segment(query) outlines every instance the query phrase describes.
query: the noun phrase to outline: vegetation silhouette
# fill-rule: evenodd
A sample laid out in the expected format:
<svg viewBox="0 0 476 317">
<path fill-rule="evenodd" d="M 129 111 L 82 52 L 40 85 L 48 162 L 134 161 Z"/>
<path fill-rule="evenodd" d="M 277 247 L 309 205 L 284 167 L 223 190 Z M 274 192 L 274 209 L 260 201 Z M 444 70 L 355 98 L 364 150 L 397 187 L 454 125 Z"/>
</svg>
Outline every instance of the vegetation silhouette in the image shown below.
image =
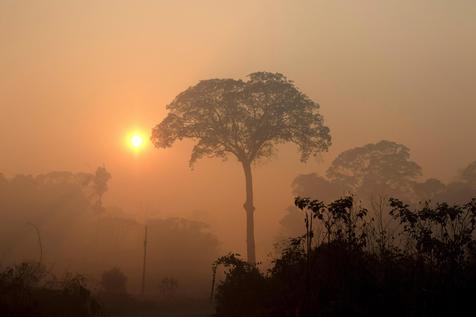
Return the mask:
<svg viewBox="0 0 476 317">
<path fill-rule="evenodd" d="M 93 296 L 86 283 L 86 279 L 82 275 L 66 274 L 61 278 L 58 278 L 46 270 L 46 268 L 39 263 L 35 262 L 26 262 L 4 268 L 0 273 L 0 315 L 5 317 L 54 316 L 100 316 L 102 312 L 100 305 Z"/>
<path fill-rule="evenodd" d="M 476 197 L 476 175 L 475 171 L 476 162 L 469 164 L 458 176 L 455 180 L 447 184 L 435 178 L 429 178 L 420 182 L 418 178 L 422 173 L 422 169 L 419 164 L 413 161 L 410 156 L 410 149 L 404 145 L 391 141 L 383 140 L 373 144 L 369 144 L 344 151 L 337 156 L 326 171 L 326 178 L 315 173 L 299 175 L 292 182 L 293 193 L 298 196 L 305 197 L 319 197 L 324 201 L 336 200 L 343 195 L 353 195 L 362 205 L 368 209 L 372 217 L 380 221 L 383 227 L 390 220 L 388 200 L 391 197 L 397 197 L 412 206 L 417 206 L 419 202 L 430 201 L 444 201 L 450 204 L 462 204 Z M 281 235 L 288 236 L 293 236 L 300 232 L 302 221 L 296 206 L 289 206 L 286 214 L 281 220 L 282 231 Z"/>
<path fill-rule="evenodd" d="M 122 294 L 126 293 L 126 288 L 127 278 L 124 273 L 117 268 L 113 268 L 104 272 L 103 273 L 101 279 L 101 284 L 103 288 L 106 293 L 117 293 Z"/>
<path fill-rule="evenodd" d="M 375 220 L 369 217 L 367 209 L 357 204 L 351 195 L 327 204 L 319 200 L 296 197 L 295 206 L 304 213 L 306 233 L 290 240 L 288 245 L 274 261 L 272 267 L 265 273 L 239 259 L 234 253 L 219 259 L 219 263 L 225 264 L 225 279 L 218 284 L 215 299 L 216 316 L 382 316 L 449 316 L 465 314 L 473 309 L 472 297 L 476 290 L 476 198 L 462 205 L 456 205 L 423 203 L 416 207 L 412 207 L 393 197 L 389 202 L 389 215 L 401 227 L 396 238 L 392 240 L 390 232 L 384 232 L 386 243 L 382 244 L 381 235 L 375 235 Z M 309 242 L 317 231 L 325 237 L 320 241 L 314 240 L 309 248 Z M 314 227 L 314 231 L 309 230 L 309 216 L 320 225 Z"/>
<path fill-rule="evenodd" d="M 387 195 L 391 194 L 404 199 L 411 198 L 411 191 L 412 185 L 416 178 L 421 175 L 421 167 L 416 163 L 410 159 L 410 148 L 392 141 L 383 140 L 374 144 L 368 144 L 361 147 L 357 147 L 343 152 L 336 157 L 331 164 L 326 173 L 329 180 L 343 188 L 347 191 L 355 194 L 363 198 L 368 199 L 373 195 Z"/>
<path fill-rule="evenodd" d="M 464 169 L 461 174 L 461 179 L 466 182 L 472 187 L 476 188 L 476 160 L 471 163 L 465 168 Z"/>
<path fill-rule="evenodd" d="M 174 300 L 179 285 L 177 279 L 173 278 L 166 277 L 161 280 L 158 286 L 158 289 L 160 297 L 165 300 L 168 301 Z"/>
<path fill-rule="evenodd" d="M 191 167 L 201 157 L 219 157 L 224 159 L 229 155 L 233 155 L 242 165 L 245 176 L 246 192 L 246 199 L 244 206 L 246 213 L 247 260 L 251 263 L 256 263 L 254 228 L 254 214 L 252 170 L 252 163 L 260 159 L 267 158 L 274 152 L 277 144 L 290 142 L 297 145 L 303 162 L 310 157 L 327 150 L 331 143 L 329 128 L 324 125 L 323 117 L 319 113 L 319 105 L 304 94 L 289 80 L 280 73 L 258 72 L 248 75 L 248 81 L 229 79 L 216 79 L 204 80 L 182 92 L 167 106 L 168 116 L 153 129 L 151 139 L 156 148 L 166 148 L 171 146 L 175 141 L 190 138 L 197 141 L 192 151 L 190 162 Z"/>
<path fill-rule="evenodd" d="M 110 174 L 100 169 L 91 173 L 54 172 L 33 176 L 18 175 L 11 177 L 0 177 L 0 274 L 2 279 L 0 287 L 0 316 L 58 316 L 75 316 L 62 305 L 83 297 L 60 297 L 65 278 L 63 272 L 81 272 L 85 277 L 77 280 L 89 294 L 83 305 L 94 300 L 100 307 L 100 314 L 111 316 L 127 314 L 134 315 L 143 312 L 151 313 L 163 308 L 172 296 L 174 302 L 165 309 L 172 311 L 179 309 L 177 302 L 197 300 L 184 309 L 209 310 L 208 296 L 209 276 L 209 265 L 219 254 L 219 241 L 205 223 L 178 217 L 170 218 L 151 218 L 146 223 L 150 230 L 149 240 L 150 244 L 147 275 L 148 285 L 157 285 L 166 277 L 177 277 L 176 282 L 180 281 L 180 288 L 168 284 L 169 288 L 162 293 L 155 287 L 151 287 L 145 301 L 138 294 L 140 275 L 144 224 L 133 219 L 120 209 L 98 204 L 98 199 L 106 190 Z M 115 284 L 108 283 L 108 278 L 102 279 L 102 273 L 114 267 L 120 267 L 122 272 L 116 272 Z M 68 309 L 82 311 L 74 302 Z M 127 277 L 127 293 L 125 284 L 116 282 Z M 41 280 L 32 284 L 29 280 Z"/>
</svg>

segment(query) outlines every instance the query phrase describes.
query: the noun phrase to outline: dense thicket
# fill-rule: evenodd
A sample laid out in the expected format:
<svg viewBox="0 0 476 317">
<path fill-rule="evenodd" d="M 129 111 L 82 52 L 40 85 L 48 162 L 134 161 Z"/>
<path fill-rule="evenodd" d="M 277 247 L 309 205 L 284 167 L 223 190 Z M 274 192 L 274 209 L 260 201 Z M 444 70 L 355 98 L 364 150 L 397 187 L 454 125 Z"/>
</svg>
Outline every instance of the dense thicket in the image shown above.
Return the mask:
<svg viewBox="0 0 476 317">
<path fill-rule="evenodd" d="M 292 240 L 266 273 L 242 261 L 234 253 L 219 259 L 214 265 L 225 265 L 225 278 L 217 287 L 215 298 L 217 316 L 434 316 L 455 316 L 471 310 L 476 289 L 476 242 L 474 237 L 476 222 L 476 198 L 463 205 L 434 204 L 425 203 L 413 208 L 396 199 L 389 200 L 389 215 L 395 222 L 393 229 L 388 230 L 378 225 L 369 215 L 366 209 L 355 204 L 353 197 L 344 197 L 329 204 L 305 198 L 297 198 L 295 204 L 303 213 L 305 234 Z"/>
<path fill-rule="evenodd" d="M 58 316 L 79 316 L 83 317 L 92 316 L 99 316 L 101 312 L 100 305 L 93 297 L 86 285 L 86 281 L 84 277 L 80 275 L 66 274 L 63 277 L 59 278 L 48 272 L 41 264 L 32 262 L 30 263 L 25 262 L 17 265 L 4 268 L 0 273 L 0 315 L 6 317 L 13 317 L 20 316 L 24 317 L 37 316 L 53 317 Z"/>
</svg>

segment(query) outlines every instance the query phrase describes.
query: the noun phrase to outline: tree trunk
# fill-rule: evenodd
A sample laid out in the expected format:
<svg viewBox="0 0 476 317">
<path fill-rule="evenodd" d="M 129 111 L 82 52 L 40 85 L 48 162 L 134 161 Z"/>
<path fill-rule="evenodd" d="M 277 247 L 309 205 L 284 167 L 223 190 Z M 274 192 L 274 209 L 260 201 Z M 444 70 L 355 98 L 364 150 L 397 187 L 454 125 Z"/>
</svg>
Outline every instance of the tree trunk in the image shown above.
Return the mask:
<svg viewBox="0 0 476 317">
<path fill-rule="evenodd" d="M 247 246 L 247 259 L 248 263 L 252 264 L 256 264 L 255 244 L 254 231 L 254 212 L 255 208 L 253 204 L 253 185 L 252 178 L 251 163 L 247 162 L 242 162 L 243 167 L 245 175 L 246 185 L 246 200 L 243 206 L 246 212 Z"/>
</svg>

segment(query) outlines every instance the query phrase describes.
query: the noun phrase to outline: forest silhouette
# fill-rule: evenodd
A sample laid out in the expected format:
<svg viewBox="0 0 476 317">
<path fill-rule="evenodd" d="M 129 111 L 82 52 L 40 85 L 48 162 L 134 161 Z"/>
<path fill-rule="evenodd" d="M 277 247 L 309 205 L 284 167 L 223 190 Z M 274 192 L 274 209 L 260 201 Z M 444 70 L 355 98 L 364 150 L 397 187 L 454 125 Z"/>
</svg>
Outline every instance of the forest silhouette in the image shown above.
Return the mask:
<svg viewBox="0 0 476 317">
<path fill-rule="evenodd" d="M 196 317 L 473 316 L 476 281 L 476 0 L 361 0 L 357 1 L 291 0 L 0 0 L 0 317 Z"/>
<path fill-rule="evenodd" d="M 331 131 L 324 123 L 319 104 L 307 96 L 290 80 L 280 73 L 258 72 L 249 75 L 246 80 L 224 79 L 204 80 L 180 93 L 167 107 L 168 114 L 152 130 L 150 139 L 155 148 L 164 149 L 183 139 L 191 139 L 195 142 L 190 160 L 190 167 L 200 158 L 235 158 L 243 169 L 245 182 L 246 258 L 235 252 L 227 253 L 220 243 L 220 238 L 206 222 L 182 217 L 149 217 L 142 221 L 135 219 L 119 208 L 105 205 L 103 199 L 114 176 L 103 165 L 92 172 L 57 171 L 36 175 L 0 176 L 0 247 L 1 257 L 0 288 L 0 315 L 5 316 L 154 316 L 381 316 L 447 316 L 471 311 L 476 284 L 476 160 L 463 168 L 455 180 L 446 184 L 435 178 L 421 179 L 422 167 L 412 159 L 409 147 L 393 141 L 384 140 L 350 148 L 337 155 L 323 177 L 316 173 L 297 175 L 290 187 L 295 199 L 280 222 L 281 229 L 274 253 L 267 263 L 256 257 L 255 231 L 264 230 L 254 224 L 254 197 L 252 172 L 259 162 L 267 161 L 284 142 L 296 145 L 302 162 L 317 157 L 331 146 Z M 266 183 L 271 192 L 274 184 Z"/>
</svg>

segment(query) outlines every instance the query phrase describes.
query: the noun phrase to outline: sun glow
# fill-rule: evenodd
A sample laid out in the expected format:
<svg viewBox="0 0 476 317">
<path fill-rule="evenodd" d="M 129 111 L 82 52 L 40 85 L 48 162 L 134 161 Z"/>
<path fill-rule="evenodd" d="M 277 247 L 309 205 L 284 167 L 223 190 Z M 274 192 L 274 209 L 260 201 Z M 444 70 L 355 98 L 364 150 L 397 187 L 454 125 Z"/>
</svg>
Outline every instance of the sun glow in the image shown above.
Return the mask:
<svg viewBox="0 0 476 317">
<path fill-rule="evenodd" d="M 146 146 L 146 139 L 143 133 L 139 132 L 133 132 L 128 135 L 127 140 L 128 145 L 132 150 L 137 152 L 138 151 L 142 149 Z"/>
</svg>

